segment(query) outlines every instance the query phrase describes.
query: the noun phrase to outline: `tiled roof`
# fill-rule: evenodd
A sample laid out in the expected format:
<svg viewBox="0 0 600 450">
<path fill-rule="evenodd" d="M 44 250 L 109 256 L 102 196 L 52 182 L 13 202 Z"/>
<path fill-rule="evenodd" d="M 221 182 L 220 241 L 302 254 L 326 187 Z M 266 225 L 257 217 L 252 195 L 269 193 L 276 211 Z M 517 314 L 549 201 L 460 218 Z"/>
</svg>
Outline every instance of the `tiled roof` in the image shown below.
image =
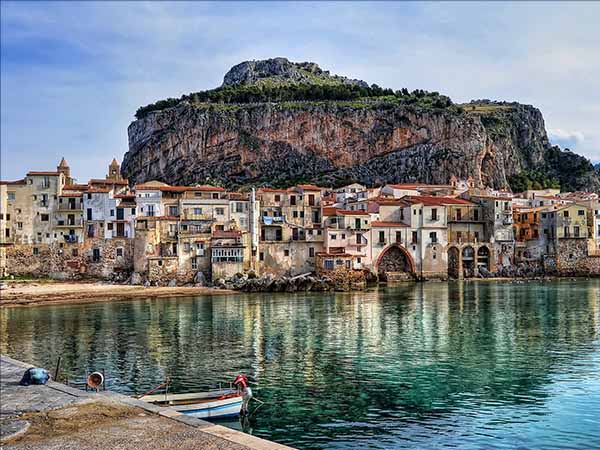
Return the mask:
<svg viewBox="0 0 600 450">
<path fill-rule="evenodd" d="M 359 216 L 369 216 L 369 213 L 365 211 L 359 210 L 354 211 L 350 210 L 337 210 L 337 214 L 340 215 L 346 215 L 350 216 L 354 215 Z"/>
<path fill-rule="evenodd" d="M 19 180 L 11 181 L 0 181 L 0 185 L 25 185 L 26 183 L 27 182 L 23 179 Z"/>
<path fill-rule="evenodd" d="M 60 172 L 45 171 L 31 171 L 27 173 L 27 176 L 59 176 L 60 174 Z"/>
<path fill-rule="evenodd" d="M 402 198 L 414 204 L 419 203 L 423 204 L 427 206 L 434 206 L 457 205 L 469 205 L 476 206 L 473 202 L 460 198 L 450 197 L 424 196 L 407 196 Z"/>
<path fill-rule="evenodd" d="M 91 179 L 88 184 L 109 184 L 122 185 L 126 185 L 128 184 L 128 180 L 124 180 L 106 179 Z"/>
<path fill-rule="evenodd" d="M 84 184 L 67 184 L 63 186 L 63 190 L 75 190 L 84 191 L 88 190 L 89 186 L 90 185 Z"/>
<path fill-rule="evenodd" d="M 386 227 L 395 228 L 404 227 L 408 227 L 410 226 L 402 222 L 382 221 L 373 221 L 372 223 L 371 221 L 371 226 L 375 228 L 380 227 Z"/>
<path fill-rule="evenodd" d="M 297 187 L 303 190 L 310 191 L 320 191 L 324 189 L 318 186 L 310 184 L 299 184 L 301 185 L 297 185 Z"/>
</svg>

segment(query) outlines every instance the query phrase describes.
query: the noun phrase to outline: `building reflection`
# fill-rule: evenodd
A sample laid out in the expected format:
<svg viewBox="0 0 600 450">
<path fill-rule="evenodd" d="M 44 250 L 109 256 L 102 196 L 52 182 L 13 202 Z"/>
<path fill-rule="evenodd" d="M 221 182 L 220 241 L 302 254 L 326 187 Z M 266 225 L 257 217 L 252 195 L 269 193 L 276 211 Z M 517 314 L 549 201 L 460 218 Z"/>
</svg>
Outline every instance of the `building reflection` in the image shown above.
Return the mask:
<svg viewBox="0 0 600 450">
<path fill-rule="evenodd" d="M 356 293 L 282 294 L 244 295 L 29 308 L 3 309 L 0 314 L 2 352 L 39 365 L 53 368 L 59 355 L 63 357 L 63 366 L 73 381 L 83 383 L 87 371 L 105 369 L 110 387 L 128 394 L 149 390 L 169 376 L 178 392 L 200 390 L 231 381 L 239 371 L 247 373 L 260 384 L 254 393 L 266 404 L 255 426 L 258 433 L 279 429 L 282 433 L 305 432 L 315 424 L 340 420 L 373 423 L 384 421 L 439 420 L 455 413 L 496 405 L 518 405 L 543 410 L 549 386 L 557 375 L 568 373 L 591 353 L 596 352 L 600 318 L 600 281 L 528 283 L 495 282 L 470 282 L 403 284 Z M 323 429 L 324 436 L 336 429 Z"/>
</svg>

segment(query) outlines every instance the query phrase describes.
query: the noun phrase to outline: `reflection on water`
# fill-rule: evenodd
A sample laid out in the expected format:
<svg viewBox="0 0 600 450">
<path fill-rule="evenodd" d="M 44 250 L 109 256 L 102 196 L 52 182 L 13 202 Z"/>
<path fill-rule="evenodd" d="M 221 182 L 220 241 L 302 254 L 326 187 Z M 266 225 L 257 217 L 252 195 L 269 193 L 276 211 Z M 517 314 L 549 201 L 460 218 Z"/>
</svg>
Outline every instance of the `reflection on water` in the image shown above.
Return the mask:
<svg viewBox="0 0 600 450">
<path fill-rule="evenodd" d="M 409 284 L 350 294 L 260 294 L 11 309 L 1 311 L 2 332 L 0 350 L 14 357 L 51 368 L 60 354 L 72 380 L 83 382 L 86 371 L 105 368 L 110 388 L 128 394 L 146 391 L 171 376 L 176 392 L 201 390 L 231 381 L 238 372 L 246 372 L 259 382 L 254 394 L 266 403 L 249 425 L 252 433 L 301 448 L 565 448 L 600 448 L 600 280 L 516 283 L 492 282 Z"/>
</svg>

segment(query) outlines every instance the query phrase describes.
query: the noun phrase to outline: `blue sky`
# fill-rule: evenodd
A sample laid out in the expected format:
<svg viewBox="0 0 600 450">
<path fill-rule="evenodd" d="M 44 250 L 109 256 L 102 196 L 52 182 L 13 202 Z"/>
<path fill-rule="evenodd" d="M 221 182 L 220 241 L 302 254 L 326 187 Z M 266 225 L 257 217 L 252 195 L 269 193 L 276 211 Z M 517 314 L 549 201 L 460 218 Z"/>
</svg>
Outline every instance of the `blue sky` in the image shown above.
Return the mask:
<svg viewBox="0 0 600 450">
<path fill-rule="evenodd" d="M 112 156 L 121 159 L 127 148 L 127 128 L 137 108 L 157 100 L 218 86 L 228 68 L 244 60 L 283 56 L 296 61 L 316 61 L 324 69 L 386 87 L 435 90 L 449 95 L 457 102 L 486 98 L 530 103 L 542 109 L 552 141 L 600 162 L 600 26 L 600 3 L 508 3 L 498 2 L 476 3 L 270 3 L 143 3 L 107 2 L 93 3 L 1 2 L 1 179 L 20 179 L 27 170 L 51 169 L 65 155 L 79 181 L 104 175 Z"/>
</svg>

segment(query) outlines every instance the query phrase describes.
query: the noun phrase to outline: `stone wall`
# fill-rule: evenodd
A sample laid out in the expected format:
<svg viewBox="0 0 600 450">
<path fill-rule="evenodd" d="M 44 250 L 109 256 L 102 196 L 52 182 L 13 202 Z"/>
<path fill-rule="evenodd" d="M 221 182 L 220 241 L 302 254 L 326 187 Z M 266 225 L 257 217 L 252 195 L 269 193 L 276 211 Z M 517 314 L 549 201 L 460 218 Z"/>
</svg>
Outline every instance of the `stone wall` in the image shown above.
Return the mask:
<svg viewBox="0 0 600 450">
<path fill-rule="evenodd" d="M 129 239 L 112 239 L 106 240 L 98 238 L 86 240 L 83 244 L 54 243 L 50 244 L 18 244 L 6 247 L 6 262 L 7 274 L 21 276 L 50 277 L 60 279 L 66 279 L 82 277 L 95 277 L 105 279 L 126 279 L 129 275 L 133 268 L 133 241 Z M 94 258 L 94 249 L 99 249 L 99 258 Z"/>
<path fill-rule="evenodd" d="M 589 255 L 588 248 L 588 240 L 584 239 L 559 239 L 557 243 L 556 269 L 559 275 L 586 276 L 600 276 L 600 256 L 593 255 Z"/>
</svg>

